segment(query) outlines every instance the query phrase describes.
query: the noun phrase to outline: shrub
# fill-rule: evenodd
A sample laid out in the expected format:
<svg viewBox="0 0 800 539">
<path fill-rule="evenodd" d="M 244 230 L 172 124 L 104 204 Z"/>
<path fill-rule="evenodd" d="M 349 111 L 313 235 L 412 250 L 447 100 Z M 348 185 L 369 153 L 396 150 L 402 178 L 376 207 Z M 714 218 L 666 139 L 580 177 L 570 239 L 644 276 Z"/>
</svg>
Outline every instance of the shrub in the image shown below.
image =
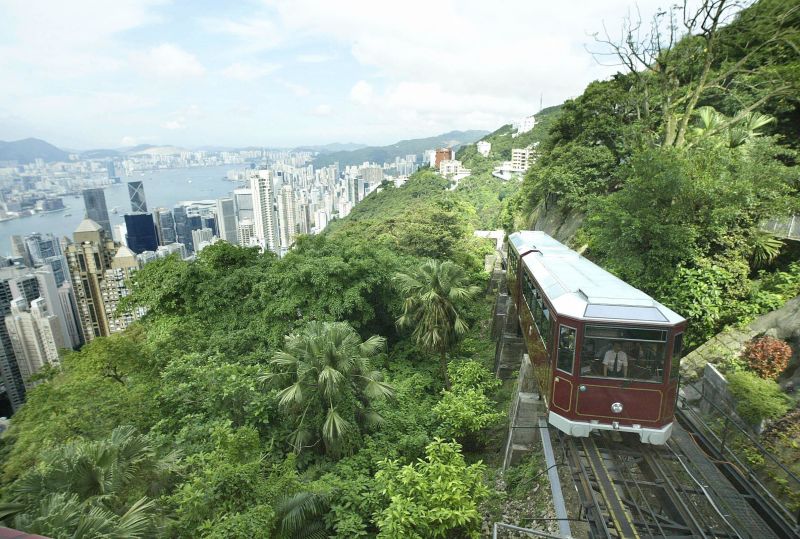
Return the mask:
<svg viewBox="0 0 800 539">
<path fill-rule="evenodd" d="M 380 532 L 377 537 L 384 539 L 397 538 L 421 539 L 426 538 L 480 538 L 481 514 L 478 509 L 480 503 L 488 497 L 489 493 L 483 478 L 486 468 L 481 462 L 467 465 L 461 452 L 461 446 L 454 442 L 447 442 L 437 439 L 426 447 L 426 459 L 404 466 L 396 460 L 383 460 L 375 477 L 380 491 L 389 505 L 375 516 Z"/>
<path fill-rule="evenodd" d="M 789 409 L 791 400 L 781 390 L 777 383 L 772 380 L 766 380 L 750 372 L 737 372 L 727 376 L 729 391 L 736 401 L 736 412 L 743 420 L 752 425 L 758 425 L 763 419 L 775 419 L 785 414 Z"/>
<path fill-rule="evenodd" d="M 746 359 L 750 368 L 762 378 L 766 379 L 775 380 L 787 368 L 792 352 L 791 348 L 787 343 L 769 336 L 765 336 L 754 340 L 747 344 L 744 353 Z"/>
</svg>

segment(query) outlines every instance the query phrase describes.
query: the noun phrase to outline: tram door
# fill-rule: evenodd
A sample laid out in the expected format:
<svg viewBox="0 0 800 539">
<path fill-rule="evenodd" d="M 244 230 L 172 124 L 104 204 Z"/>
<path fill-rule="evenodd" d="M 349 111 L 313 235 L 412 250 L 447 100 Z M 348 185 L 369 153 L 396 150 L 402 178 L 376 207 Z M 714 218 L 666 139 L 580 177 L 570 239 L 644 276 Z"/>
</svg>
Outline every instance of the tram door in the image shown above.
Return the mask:
<svg viewBox="0 0 800 539">
<path fill-rule="evenodd" d="M 572 411 L 575 383 L 574 371 L 575 361 L 577 328 L 566 323 L 559 323 L 556 330 L 554 351 L 555 359 L 552 375 L 552 408 L 558 413 L 565 414 Z"/>
</svg>

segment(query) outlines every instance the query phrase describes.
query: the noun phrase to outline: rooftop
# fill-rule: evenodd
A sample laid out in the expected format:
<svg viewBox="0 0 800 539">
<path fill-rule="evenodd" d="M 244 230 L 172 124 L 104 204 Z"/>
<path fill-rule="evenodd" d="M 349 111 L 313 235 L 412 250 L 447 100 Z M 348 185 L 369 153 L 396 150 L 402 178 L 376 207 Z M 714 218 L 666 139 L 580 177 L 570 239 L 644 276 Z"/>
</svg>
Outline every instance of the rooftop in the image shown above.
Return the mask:
<svg viewBox="0 0 800 539">
<path fill-rule="evenodd" d="M 559 314 L 584 319 L 593 319 L 609 321 L 628 320 L 672 325 L 684 321 L 682 317 L 643 292 L 625 282 L 577 253 L 541 231 L 521 231 L 513 234 L 508 238 L 522 257 L 523 263 L 529 270 Z"/>
</svg>

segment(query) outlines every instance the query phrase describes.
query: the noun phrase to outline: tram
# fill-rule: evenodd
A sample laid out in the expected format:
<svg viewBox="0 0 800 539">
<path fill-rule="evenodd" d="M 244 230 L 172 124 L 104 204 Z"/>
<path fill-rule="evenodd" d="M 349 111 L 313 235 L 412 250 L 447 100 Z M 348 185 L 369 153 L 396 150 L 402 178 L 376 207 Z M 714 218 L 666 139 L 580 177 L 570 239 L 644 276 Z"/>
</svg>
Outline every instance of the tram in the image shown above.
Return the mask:
<svg viewBox="0 0 800 539">
<path fill-rule="evenodd" d="M 509 235 L 507 273 L 509 290 L 518 314 L 521 329 L 541 395 L 547 406 L 549 423 L 569 435 L 585 437 L 595 430 L 612 430 L 637 433 L 643 443 L 659 445 L 666 443 L 671 434 L 678 390 L 680 359 L 686 320 L 641 291 L 619 279 L 541 231 L 521 231 Z"/>
</svg>

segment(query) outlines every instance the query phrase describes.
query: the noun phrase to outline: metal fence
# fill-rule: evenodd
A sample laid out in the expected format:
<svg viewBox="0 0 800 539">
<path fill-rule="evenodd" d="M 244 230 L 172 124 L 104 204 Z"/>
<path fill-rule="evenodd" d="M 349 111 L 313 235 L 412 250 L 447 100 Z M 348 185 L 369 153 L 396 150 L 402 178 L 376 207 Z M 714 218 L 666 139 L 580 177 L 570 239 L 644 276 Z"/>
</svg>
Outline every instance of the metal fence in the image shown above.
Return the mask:
<svg viewBox="0 0 800 539">
<path fill-rule="evenodd" d="M 800 215 L 792 215 L 791 217 L 782 219 L 773 219 L 766 222 L 762 225 L 762 229 L 782 238 L 794 240 L 800 240 Z"/>
<path fill-rule="evenodd" d="M 739 472 L 764 499 L 768 500 L 781 516 L 796 529 L 800 532 L 800 514 L 795 500 L 789 500 L 791 493 L 800 493 L 800 478 L 794 473 L 754 436 L 748 428 L 740 423 L 738 419 L 730 415 L 725 403 L 718 400 L 718 396 L 712 388 L 703 383 L 699 389 L 700 401 L 688 402 L 684 396 L 680 398 L 680 412 L 697 429 L 697 433 L 706 438 L 719 459 L 735 465 Z M 709 413 L 704 413 L 697 409 L 698 405 Z"/>
</svg>

